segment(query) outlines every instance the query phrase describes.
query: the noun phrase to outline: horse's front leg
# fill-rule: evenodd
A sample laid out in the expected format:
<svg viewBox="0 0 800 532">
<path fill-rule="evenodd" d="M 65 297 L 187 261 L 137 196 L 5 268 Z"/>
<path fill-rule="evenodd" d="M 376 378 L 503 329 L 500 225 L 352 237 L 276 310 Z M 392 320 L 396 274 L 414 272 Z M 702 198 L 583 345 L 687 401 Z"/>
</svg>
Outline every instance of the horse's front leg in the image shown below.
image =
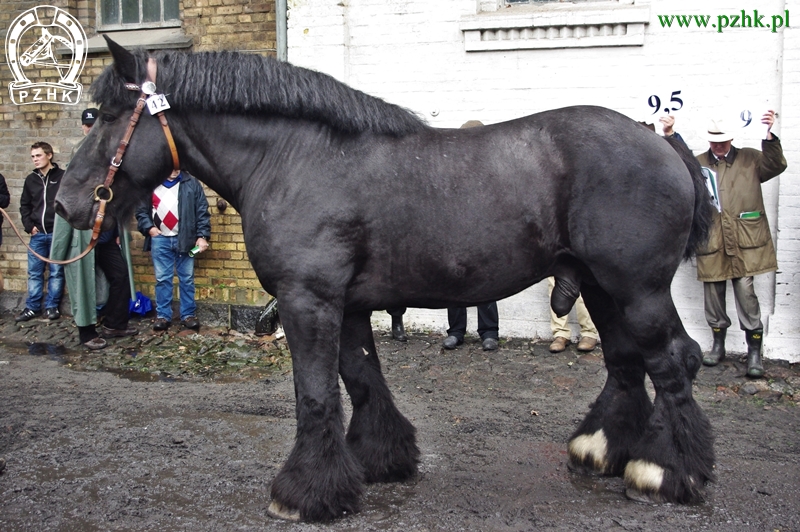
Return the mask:
<svg viewBox="0 0 800 532">
<path fill-rule="evenodd" d="M 268 512 L 275 517 L 291 520 L 324 521 L 357 511 L 364 484 L 363 470 L 345 441 L 342 409 L 338 380 L 339 361 L 338 354 L 342 315 L 342 304 L 329 298 L 318 297 L 305 293 L 279 299 L 280 313 L 292 356 L 296 403 L 297 428 L 295 445 L 286 462 L 274 480 L 271 491 L 272 500 Z"/>
<path fill-rule="evenodd" d="M 342 327 L 339 356 L 340 374 L 353 404 L 353 411 L 347 435 L 347 443 L 363 466 L 367 482 L 388 482 L 405 480 L 416 473 L 420 454 L 416 444 L 414 427 L 397 409 L 384 379 L 376 350 L 369 311 L 345 315 Z"/>
</svg>

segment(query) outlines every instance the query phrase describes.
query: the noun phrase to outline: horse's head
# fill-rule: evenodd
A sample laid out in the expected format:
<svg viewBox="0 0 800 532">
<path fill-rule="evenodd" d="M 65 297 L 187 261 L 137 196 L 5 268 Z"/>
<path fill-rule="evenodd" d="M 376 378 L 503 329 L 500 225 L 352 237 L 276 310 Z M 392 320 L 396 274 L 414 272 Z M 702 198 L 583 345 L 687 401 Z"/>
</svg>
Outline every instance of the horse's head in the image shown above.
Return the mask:
<svg viewBox="0 0 800 532">
<path fill-rule="evenodd" d="M 98 78 L 92 86 L 93 100 L 100 104 L 99 117 L 70 163 L 56 198 L 56 211 L 77 229 L 92 228 L 99 205 L 97 198 L 110 199 L 107 204 L 103 230 L 113 227 L 114 219 L 126 220 L 136 206 L 147 200 L 149 193 L 171 173 L 173 164 L 171 152 L 158 117 L 150 115 L 146 108 L 141 114 L 120 162 L 116 157 L 121 143 L 131 123 L 131 117 L 142 93 L 140 89 L 147 77 L 147 53 L 143 51 L 129 52 L 106 37 L 114 62 Z M 112 164 L 118 165 L 111 179 L 107 179 Z M 103 185 L 109 183 L 110 194 Z"/>
</svg>

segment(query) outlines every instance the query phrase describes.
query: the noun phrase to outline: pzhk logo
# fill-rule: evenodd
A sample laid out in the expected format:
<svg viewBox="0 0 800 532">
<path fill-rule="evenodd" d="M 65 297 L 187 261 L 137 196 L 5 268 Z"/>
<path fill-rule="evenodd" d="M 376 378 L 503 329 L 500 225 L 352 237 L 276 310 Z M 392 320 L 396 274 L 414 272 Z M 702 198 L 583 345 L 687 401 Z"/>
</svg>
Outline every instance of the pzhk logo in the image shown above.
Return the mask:
<svg viewBox="0 0 800 532">
<path fill-rule="evenodd" d="M 6 36 L 6 57 L 15 80 L 9 83 L 9 91 L 12 101 L 18 105 L 38 103 L 52 103 L 75 105 L 80 101 L 82 86 L 77 80 L 83 68 L 88 50 L 86 35 L 80 24 L 73 16 L 59 8 L 52 6 L 37 6 L 21 14 L 12 24 Z M 39 82 L 32 82 L 26 74 L 26 68 Z"/>
</svg>

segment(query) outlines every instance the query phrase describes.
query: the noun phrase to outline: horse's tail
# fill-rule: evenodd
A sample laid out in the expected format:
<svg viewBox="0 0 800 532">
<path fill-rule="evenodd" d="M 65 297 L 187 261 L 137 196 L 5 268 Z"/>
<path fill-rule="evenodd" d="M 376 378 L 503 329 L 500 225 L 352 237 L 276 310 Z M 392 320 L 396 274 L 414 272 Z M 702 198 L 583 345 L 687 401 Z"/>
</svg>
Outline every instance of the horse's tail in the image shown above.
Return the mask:
<svg viewBox="0 0 800 532">
<path fill-rule="evenodd" d="M 699 163 L 683 140 L 678 140 L 674 137 L 664 137 L 680 156 L 690 173 L 693 183 L 695 192 L 694 199 L 694 210 L 691 228 L 688 241 L 684 253 L 684 259 L 688 260 L 695 255 L 699 247 L 706 243 L 712 222 L 712 208 L 701 167 Z"/>
</svg>

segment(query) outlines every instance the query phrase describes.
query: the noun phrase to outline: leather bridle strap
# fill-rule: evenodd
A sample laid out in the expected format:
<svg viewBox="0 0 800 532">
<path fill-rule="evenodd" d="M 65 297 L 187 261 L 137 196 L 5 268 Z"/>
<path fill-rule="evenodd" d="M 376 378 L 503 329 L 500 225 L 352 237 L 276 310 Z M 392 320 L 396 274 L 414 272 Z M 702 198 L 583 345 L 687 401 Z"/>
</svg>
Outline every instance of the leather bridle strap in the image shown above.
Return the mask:
<svg viewBox="0 0 800 532">
<path fill-rule="evenodd" d="M 173 174 L 176 175 L 180 170 L 180 166 L 177 148 L 166 118 L 163 112 L 159 112 L 157 115 L 161 124 L 170 149 L 173 162 Z"/>
</svg>

